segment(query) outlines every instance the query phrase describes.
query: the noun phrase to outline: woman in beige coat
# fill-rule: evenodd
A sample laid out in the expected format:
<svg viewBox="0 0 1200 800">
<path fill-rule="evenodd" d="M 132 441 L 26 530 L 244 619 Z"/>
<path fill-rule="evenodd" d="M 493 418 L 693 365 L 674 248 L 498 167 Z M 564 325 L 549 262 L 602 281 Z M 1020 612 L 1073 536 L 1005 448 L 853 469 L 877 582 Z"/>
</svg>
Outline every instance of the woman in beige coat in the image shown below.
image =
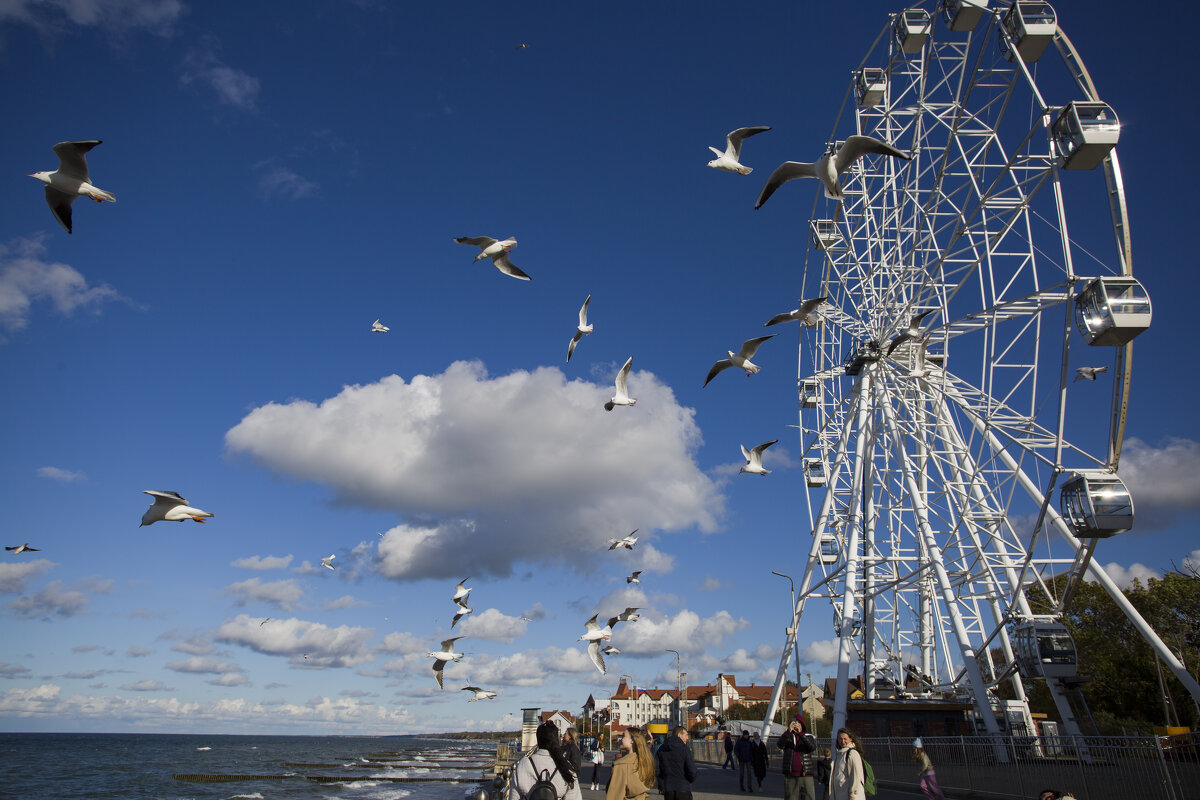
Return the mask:
<svg viewBox="0 0 1200 800">
<path fill-rule="evenodd" d="M 861 756 L 859 752 L 859 742 L 856 735 L 848 729 L 843 728 L 838 731 L 835 741 L 837 748 L 832 765 L 828 800 L 866 800 L 865 787 L 865 773 Z"/>
<path fill-rule="evenodd" d="M 648 791 L 655 783 L 655 763 L 646 744 L 646 737 L 640 728 L 632 727 L 624 731 L 621 741 L 621 748 L 624 754 L 614 761 L 612 772 L 606 795 L 606 800 L 646 800 Z"/>
</svg>

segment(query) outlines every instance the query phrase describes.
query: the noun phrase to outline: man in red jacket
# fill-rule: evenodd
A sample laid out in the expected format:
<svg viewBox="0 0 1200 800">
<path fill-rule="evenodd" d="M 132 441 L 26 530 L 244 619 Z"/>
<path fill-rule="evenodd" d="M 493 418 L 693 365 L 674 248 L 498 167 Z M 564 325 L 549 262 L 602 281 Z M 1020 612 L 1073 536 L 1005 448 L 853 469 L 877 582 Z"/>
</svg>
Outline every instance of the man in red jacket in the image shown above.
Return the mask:
<svg viewBox="0 0 1200 800">
<path fill-rule="evenodd" d="M 803 716 L 798 714 L 778 740 L 776 746 L 783 751 L 782 771 L 785 777 L 785 800 L 816 800 L 813 772 L 812 754 L 816 748 L 815 737 L 806 730 Z"/>
</svg>

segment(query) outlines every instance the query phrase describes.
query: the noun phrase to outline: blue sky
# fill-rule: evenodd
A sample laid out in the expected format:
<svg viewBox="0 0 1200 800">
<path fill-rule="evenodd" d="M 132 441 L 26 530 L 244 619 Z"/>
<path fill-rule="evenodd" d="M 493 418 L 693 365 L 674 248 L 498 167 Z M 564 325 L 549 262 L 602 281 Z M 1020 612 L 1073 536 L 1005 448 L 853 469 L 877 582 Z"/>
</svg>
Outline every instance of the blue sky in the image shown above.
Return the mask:
<svg viewBox="0 0 1200 800">
<path fill-rule="evenodd" d="M 719 4 L 532 4 L 218 3 L 0 0 L 0 104 L 0 208 L 0 529 L 6 544 L 39 547 L 0 564 L 0 729 L 380 733 L 512 726 L 523 706 L 576 709 L 629 673 L 639 685 L 672 684 L 676 648 L 692 684 L 732 671 L 743 682 L 772 680 L 788 614 L 786 584 L 770 570 L 801 574 L 810 538 L 795 425 L 796 327 L 762 347 L 753 379 L 731 370 L 701 390 L 709 365 L 817 287 L 800 282 L 814 182 L 790 184 L 756 213 L 753 199 L 775 164 L 814 157 L 831 130 L 850 75 L 896 5 L 868 0 L 828 38 L 811 32 L 816 5 L 769 1 L 741 7 L 732 21 Z M 1195 382 L 1178 358 L 1192 321 L 1189 199 L 1200 155 L 1164 144 L 1199 121 L 1179 73 L 1198 20 L 1190 6 L 1166 21 L 1140 13 L 1116 20 L 1121 4 L 1059 5 L 1060 19 L 1122 123 L 1120 152 L 1131 213 L 1136 273 L 1154 298 L 1154 326 L 1138 340 L 1123 474 L 1149 524 L 1102 544 L 1097 556 L 1119 580 L 1162 573 L 1199 548 L 1200 434 L 1193 414 Z M 118 203 L 76 202 L 72 236 L 56 225 L 30 172 L 55 168 L 55 142 L 97 138 L 90 174 Z M 645 616 L 613 638 L 623 651 L 600 677 L 576 642 L 587 616 L 639 605 Z M 438 692 L 424 654 L 449 634 L 454 583 L 469 575 L 473 616 L 456 628 L 465 657 Z M 175 489 L 214 519 L 138 528 L 147 489 Z M 452 237 L 512 235 L 528 284 L 505 277 Z M 743 147 L 748 178 L 704 168 L 729 129 L 773 125 Z M 829 613 L 808 613 L 800 630 L 806 670 L 829 675 Z M 634 407 L 603 413 L 615 370 L 632 354 Z M 767 479 L 738 475 L 739 447 L 773 439 Z M 589 293 L 594 331 L 564 364 L 579 305 Z M 501 692 L 497 702 L 466 704 L 465 679 Z M 606 540 L 640 528 L 634 553 L 607 553 Z M 625 585 L 630 570 L 644 569 L 640 587 Z M 377 317 L 392 331 L 369 333 Z"/>
</svg>

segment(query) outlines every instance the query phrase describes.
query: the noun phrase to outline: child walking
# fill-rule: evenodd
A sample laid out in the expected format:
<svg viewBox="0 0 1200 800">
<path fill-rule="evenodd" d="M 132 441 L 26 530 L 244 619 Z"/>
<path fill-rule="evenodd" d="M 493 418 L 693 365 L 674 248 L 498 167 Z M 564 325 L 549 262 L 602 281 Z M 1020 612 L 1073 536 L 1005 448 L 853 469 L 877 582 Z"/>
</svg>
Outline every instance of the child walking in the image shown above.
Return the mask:
<svg viewBox="0 0 1200 800">
<path fill-rule="evenodd" d="M 923 748 L 923 743 L 919 737 L 913 740 L 913 761 L 919 763 L 920 788 L 928 800 L 945 800 L 945 796 L 939 786 L 933 766 L 930 758 Z"/>
</svg>

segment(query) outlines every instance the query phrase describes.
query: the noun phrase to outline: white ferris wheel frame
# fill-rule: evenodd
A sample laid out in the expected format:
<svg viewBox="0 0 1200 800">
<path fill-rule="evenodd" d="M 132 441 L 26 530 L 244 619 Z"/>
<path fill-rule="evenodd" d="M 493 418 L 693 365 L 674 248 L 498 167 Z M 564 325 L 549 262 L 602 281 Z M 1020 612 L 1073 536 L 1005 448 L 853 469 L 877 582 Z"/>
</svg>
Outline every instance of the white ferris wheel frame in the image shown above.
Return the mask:
<svg viewBox="0 0 1200 800">
<path fill-rule="evenodd" d="M 875 136 L 911 154 L 911 160 L 866 156 L 841 177 L 844 200 L 814 200 L 804 286 L 811 266 L 825 303 L 817 329 L 799 328 L 800 437 L 820 500 L 815 512 L 807 491 L 812 540 L 763 728 L 777 710 L 801 616 L 810 597 L 831 600 L 839 654 L 833 730 L 845 725 L 850 672 L 858 664 L 865 696 L 874 698 L 877 678 L 904 684 L 907 669 L 916 669 L 931 693 L 969 699 L 987 732 L 1000 732 L 989 694 L 1003 680 L 1029 713 L 1008 630 L 1015 621 L 1058 620 L 1074 586 L 1087 573 L 1104 587 L 1163 661 L 1199 701 L 1200 686 L 1091 556 L 1098 539 L 1080 541 L 1051 501 L 1065 473 L 1118 470 L 1131 385 L 1132 344 L 1089 348 L 1072 329 L 1073 300 L 1085 281 L 1102 275 L 1132 276 L 1132 250 L 1121 172 L 1115 148 L 1092 176 L 1063 172 L 1050 125 L 1056 112 L 1073 100 L 1101 100 L 1073 44 L 1059 26 L 1040 64 L 1004 57 L 1017 46 L 1001 22 L 1007 7 L 990 10 L 972 33 L 948 30 L 938 2 L 931 12 L 932 31 L 918 49 L 903 47 L 893 14 L 852 77 L 829 147 L 851 133 Z M 1097 402 L 1097 384 L 1072 381 L 1072 364 L 1082 357 L 1105 366 L 1112 381 L 1111 402 Z M 864 68 L 883 68 L 888 83 L 875 104 L 858 104 L 853 82 Z M 924 312 L 922 336 L 888 349 L 914 316 Z M 1080 732 L 1060 689 L 1051 684 L 1069 734 Z M 1066 573 L 1067 589 L 1057 593 L 1049 579 Z M 838 560 L 821 557 L 832 538 Z"/>
</svg>

